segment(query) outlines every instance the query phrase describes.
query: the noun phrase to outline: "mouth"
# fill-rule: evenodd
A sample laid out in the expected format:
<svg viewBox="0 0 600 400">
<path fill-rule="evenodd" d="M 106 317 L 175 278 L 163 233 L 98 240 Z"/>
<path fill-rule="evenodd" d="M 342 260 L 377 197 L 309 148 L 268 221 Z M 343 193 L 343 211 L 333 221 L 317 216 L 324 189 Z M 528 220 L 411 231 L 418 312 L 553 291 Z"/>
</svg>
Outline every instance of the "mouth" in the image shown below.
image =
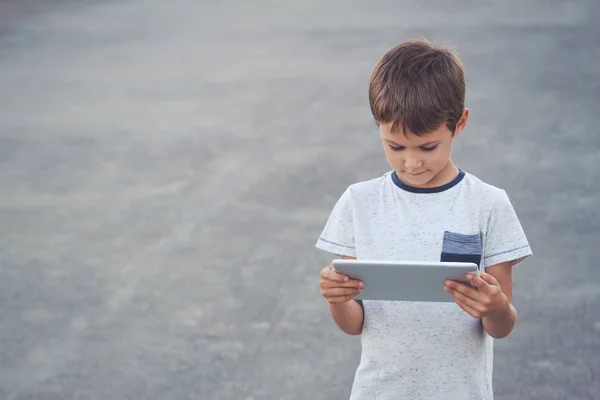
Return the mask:
<svg viewBox="0 0 600 400">
<path fill-rule="evenodd" d="M 406 174 L 414 177 L 422 175 L 427 171 L 425 171 L 418 173 L 413 173 L 406 171 L 405 172 Z"/>
</svg>

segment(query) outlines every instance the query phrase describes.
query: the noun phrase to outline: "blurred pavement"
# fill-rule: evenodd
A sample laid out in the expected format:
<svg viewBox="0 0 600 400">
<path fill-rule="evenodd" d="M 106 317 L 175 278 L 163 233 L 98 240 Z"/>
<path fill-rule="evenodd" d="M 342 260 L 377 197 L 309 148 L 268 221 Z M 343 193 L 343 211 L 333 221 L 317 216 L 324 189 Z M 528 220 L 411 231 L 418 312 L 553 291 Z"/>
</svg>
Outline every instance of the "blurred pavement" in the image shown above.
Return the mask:
<svg viewBox="0 0 600 400">
<path fill-rule="evenodd" d="M 231 1 L 159 0 L 54 1 L 33 12 L 11 11 L 7 0 L 0 0 L 0 267 L 0 399 L 207 399 L 346 399 L 359 358 L 359 340 L 335 329 L 318 289 L 318 272 L 330 259 L 313 247 L 335 201 L 349 183 L 380 175 L 388 169 L 367 104 L 368 75 L 379 57 L 394 43 L 419 35 L 456 46 L 464 62 L 468 79 L 469 126 L 457 140 L 454 159 L 460 167 L 508 191 L 531 242 L 535 256 L 516 269 L 514 295 L 520 321 L 511 337 L 496 342 L 494 385 L 497 399 L 600 399 L 600 200 L 598 157 L 600 145 L 600 6 L 595 1 L 438 1 L 425 3 L 408 1 Z"/>
</svg>

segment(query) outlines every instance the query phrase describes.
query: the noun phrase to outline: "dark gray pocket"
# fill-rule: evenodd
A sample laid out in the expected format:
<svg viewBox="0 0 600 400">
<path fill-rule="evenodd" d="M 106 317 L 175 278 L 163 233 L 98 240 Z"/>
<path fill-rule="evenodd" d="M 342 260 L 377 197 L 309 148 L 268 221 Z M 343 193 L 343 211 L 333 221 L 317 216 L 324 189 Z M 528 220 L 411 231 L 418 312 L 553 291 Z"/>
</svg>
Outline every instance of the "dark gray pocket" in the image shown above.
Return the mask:
<svg viewBox="0 0 600 400">
<path fill-rule="evenodd" d="M 441 261 L 446 262 L 470 262 L 480 266 L 482 249 L 482 245 L 481 234 L 464 234 L 446 231 L 445 230 L 443 240 L 441 257 Z"/>
</svg>

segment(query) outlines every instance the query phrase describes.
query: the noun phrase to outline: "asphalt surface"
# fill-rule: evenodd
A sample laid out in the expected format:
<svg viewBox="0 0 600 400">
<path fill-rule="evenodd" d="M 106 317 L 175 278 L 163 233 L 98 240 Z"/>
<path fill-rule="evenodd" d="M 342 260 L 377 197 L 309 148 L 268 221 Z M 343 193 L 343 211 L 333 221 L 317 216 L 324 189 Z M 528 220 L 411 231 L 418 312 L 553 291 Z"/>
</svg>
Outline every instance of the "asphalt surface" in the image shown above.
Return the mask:
<svg viewBox="0 0 600 400">
<path fill-rule="evenodd" d="M 380 54 L 399 41 L 419 35 L 456 46 L 466 66 L 471 119 L 465 132 L 457 139 L 454 160 L 462 168 L 508 191 L 532 245 L 534 256 L 515 270 L 514 300 L 520 318 L 512 336 L 496 342 L 494 385 L 497 399 L 600 399 L 600 177 L 598 156 L 600 145 L 600 7 L 595 1 L 460 1 L 454 2 L 370 1 L 252 1 L 141 0 L 21 2 L 18 11 L 5 0 L 0 4 L 0 400 L 49 399 L 347 399 L 360 350 L 358 338 L 344 335 L 334 327 L 318 289 L 318 272 L 330 259 L 313 247 L 334 202 L 349 183 L 383 174 L 388 169 L 368 107 L 366 92 L 369 74 Z"/>
</svg>

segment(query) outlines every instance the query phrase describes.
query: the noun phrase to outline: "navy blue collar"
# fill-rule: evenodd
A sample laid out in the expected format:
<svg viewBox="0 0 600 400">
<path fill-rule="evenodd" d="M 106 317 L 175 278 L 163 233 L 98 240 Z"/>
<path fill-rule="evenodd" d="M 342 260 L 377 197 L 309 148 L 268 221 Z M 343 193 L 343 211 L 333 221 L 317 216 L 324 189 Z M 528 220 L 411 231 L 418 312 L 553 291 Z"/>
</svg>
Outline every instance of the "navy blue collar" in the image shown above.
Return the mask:
<svg viewBox="0 0 600 400">
<path fill-rule="evenodd" d="M 394 170 L 391 175 L 393 181 L 396 186 L 406 191 L 414 193 L 437 193 L 445 191 L 455 186 L 462 181 L 465 175 L 465 172 L 459 169 L 459 174 L 451 181 L 443 185 L 437 187 L 425 188 L 419 188 L 408 185 L 400 181 Z"/>
</svg>

